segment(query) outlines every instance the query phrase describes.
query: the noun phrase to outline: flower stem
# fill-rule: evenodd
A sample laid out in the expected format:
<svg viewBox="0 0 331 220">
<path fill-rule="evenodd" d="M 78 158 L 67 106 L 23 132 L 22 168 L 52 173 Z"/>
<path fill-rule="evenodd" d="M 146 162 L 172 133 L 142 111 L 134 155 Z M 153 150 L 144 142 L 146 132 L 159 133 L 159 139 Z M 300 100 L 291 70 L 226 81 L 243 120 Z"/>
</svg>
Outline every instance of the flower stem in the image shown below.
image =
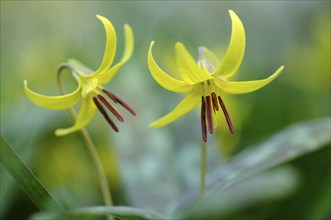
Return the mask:
<svg viewBox="0 0 331 220">
<path fill-rule="evenodd" d="M 207 158 L 206 151 L 206 142 L 202 141 L 201 150 L 200 174 L 200 200 L 201 202 L 204 198 L 205 192 L 206 185 L 205 187 L 206 171 L 206 156 Z"/>
<path fill-rule="evenodd" d="M 105 205 L 108 206 L 112 206 L 113 204 L 111 196 L 110 188 L 103 168 L 99 157 L 97 153 L 96 148 L 87 130 L 88 129 L 83 128 L 82 130 L 81 128 L 81 133 L 87 144 L 87 147 L 90 154 L 95 165 L 96 170 L 99 178 L 100 186 L 102 193 Z"/>
<path fill-rule="evenodd" d="M 95 166 L 96 170 L 99 180 L 100 187 L 104 202 L 105 206 L 111 206 L 113 205 L 110 188 L 100 159 L 97 152 L 96 147 L 89 133 L 86 128 L 82 128 L 80 131 L 86 143 L 88 151 L 92 159 Z M 73 69 L 70 65 L 66 64 L 62 64 L 59 68 L 57 78 L 58 86 L 60 90 L 61 94 L 65 94 L 65 91 L 60 79 L 60 75 L 61 71 L 65 68 L 67 68 L 72 71 L 73 71 Z M 74 121 L 75 121 L 77 117 L 77 113 L 75 109 L 70 107 L 69 111 L 70 115 Z M 107 218 L 109 220 L 113 220 L 112 216 L 108 215 Z"/>
</svg>

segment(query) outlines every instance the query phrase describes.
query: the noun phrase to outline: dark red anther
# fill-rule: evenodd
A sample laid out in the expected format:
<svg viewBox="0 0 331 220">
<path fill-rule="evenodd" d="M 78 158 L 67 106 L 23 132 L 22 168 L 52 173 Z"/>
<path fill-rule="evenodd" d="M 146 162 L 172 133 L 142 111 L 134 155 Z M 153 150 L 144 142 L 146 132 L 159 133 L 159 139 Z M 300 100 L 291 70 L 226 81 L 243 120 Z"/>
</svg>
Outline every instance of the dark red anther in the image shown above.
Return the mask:
<svg viewBox="0 0 331 220">
<path fill-rule="evenodd" d="M 117 103 L 117 101 L 115 97 L 114 97 L 112 93 L 104 89 L 102 89 L 103 92 L 107 94 L 110 99 L 115 103 Z"/>
<path fill-rule="evenodd" d="M 210 96 L 206 96 L 206 107 L 207 115 L 208 125 L 209 133 L 212 134 L 213 134 L 213 129 L 212 114 L 211 100 Z"/>
<path fill-rule="evenodd" d="M 119 131 L 117 127 L 109 117 L 108 115 L 102 106 L 99 102 L 97 98 L 95 97 L 93 97 L 93 100 L 95 104 L 101 113 L 112 128 L 115 132 L 118 132 Z"/>
<path fill-rule="evenodd" d="M 117 118 L 119 121 L 124 122 L 124 120 L 122 116 L 118 113 L 114 107 L 110 105 L 110 103 L 101 95 L 99 94 L 97 95 L 98 97 L 106 106 Z"/>
<path fill-rule="evenodd" d="M 226 108 L 224 103 L 220 96 L 218 96 L 218 99 L 224 114 L 228 125 L 229 129 L 232 134 L 234 133 L 234 129 L 229 115 Z"/>
<path fill-rule="evenodd" d="M 136 112 L 126 103 L 121 99 L 113 93 L 111 93 L 114 98 L 115 96 L 115 98 L 119 104 L 120 104 L 126 109 L 133 115 L 136 116 Z"/>
<path fill-rule="evenodd" d="M 204 142 L 207 142 L 207 137 L 206 120 L 206 106 L 205 101 L 203 96 L 202 95 L 201 110 L 201 124 L 202 134 L 202 138 Z"/>
<path fill-rule="evenodd" d="M 133 115 L 136 116 L 136 112 L 126 103 L 124 101 L 114 94 L 108 91 L 103 89 L 104 92 L 116 103 L 118 102 L 120 104 L 126 109 Z"/>
<path fill-rule="evenodd" d="M 214 113 L 216 109 L 216 111 L 219 111 L 219 108 L 216 94 L 214 93 L 216 92 L 212 92 L 211 94 L 213 107 Z"/>
</svg>

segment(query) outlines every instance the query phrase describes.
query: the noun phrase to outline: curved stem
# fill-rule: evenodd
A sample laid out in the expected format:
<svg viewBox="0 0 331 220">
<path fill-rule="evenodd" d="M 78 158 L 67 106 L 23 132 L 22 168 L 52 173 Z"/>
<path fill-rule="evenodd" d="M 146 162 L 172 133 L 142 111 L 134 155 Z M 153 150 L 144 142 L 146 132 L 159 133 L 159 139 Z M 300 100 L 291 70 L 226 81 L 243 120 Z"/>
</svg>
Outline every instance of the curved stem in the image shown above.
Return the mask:
<svg viewBox="0 0 331 220">
<path fill-rule="evenodd" d="M 101 191 L 105 205 L 108 206 L 112 206 L 113 204 L 111 196 L 110 188 L 101 162 L 97 152 L 95 144 L 93 142 L 91 137 L 88 132 L 86 128 L 82 128 L 80 131 L 87 145 L 87 148 L 90 154 L 95 166 L 99 180 Z M 74 71 L 72 67 L 68 64 L 61 64 L 59 68 L 57 78 L 57 82 L 61 93 L 65 95 L 65 91 L 60 79 L 60 75 L 63 69 L 67 68 L 72 71 Z M 69 108 L 69 112 L 73 120 L 75 121 L 77 117 L 77 113 L 74 108 Z M 112 217 L 108 215 L 108 219 L 112 219 Z"/>
<path fill-rule="evenodd" d="M 206 172 L 206 156 L 207 158 L 206 151 L 206 142 L 202 141 L 201 150 L 200 174 L 200 199 L 201 201 L 205 198 L 204 197 L 206 186 L 205 187 Z"/>
</svg>

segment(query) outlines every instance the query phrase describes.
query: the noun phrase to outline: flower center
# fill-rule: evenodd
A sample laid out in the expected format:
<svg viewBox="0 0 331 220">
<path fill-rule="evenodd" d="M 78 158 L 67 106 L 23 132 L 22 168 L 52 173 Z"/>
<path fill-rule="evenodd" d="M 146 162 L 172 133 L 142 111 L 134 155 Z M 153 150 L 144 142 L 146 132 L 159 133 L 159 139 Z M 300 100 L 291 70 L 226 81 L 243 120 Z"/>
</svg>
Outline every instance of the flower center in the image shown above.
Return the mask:
<svg viewBox="0 0 331 220">
<path fill-rule="evenodd" d="M 82 97 L 84 98 L 90 94 L 90 93 L 95 91 L 97 89 L 98 85 L 98 79 L 96 78 L 87 79 L 87 80 L 83 78 L 82 80 L 84 85 L 82 89 Z"/>
<path fill-rule="evenodd" d="M 227 122 L 229 129 L 232 134 L 234 133 L 234 129 L 229 115 L 221 96 L 216 93 L 217 90 L 213 78 L 212 80 L 208 80 L 201 83 L 202 94 L 201 103 L 201 120 L 202 138 L 205 143 L 207 140 L 207 127 L 210 134 L 213 134 L 214 126 L 216 127 L 216 123 L 217 121 L 216 117 L 219 110 L 219 104 L 221 107 Z M 200 68 L 201 68 L 210 74 L 215 71 L 215 67 L 212 62 L 208 60 L 205 54 L 203 47 L 200 47 L 198 51 L 199 57 L 198 64 Z"/>
<path fill-rule="evenodd" d="M 136 114 L 134 110 L 126 103 L 121 99 L 114 94 L 109 91 L 105 89 L 104 90 L 100 84 L 99 86 L 99 82 L 98 78 L 94 77 L 95 78 L 89 78 L 84 76 L 80 74 L 74 74 L 74 76 L 82 85 L 82 97 L 84 98 L 88 98 L 92 97 L 94 103 L 100 112 L 115 132 L 116 132 L 120 131 L 113 121 L 109 116 L 103 106 L 104 105 L 120 122 L 124 122 L 123 118 L 116 108 L 112 105 L 102 93 L 102 92 L 107 95 L 109 99 L 113 101 L 114 104 L 118 103 L 128 110 L 131 114 L 135 116 Z"/>
<path fill-rule="evenodd" d="M 215 124 L 217 119 L 216 120 L 216 115 L 219 111 L 219 104 L 221 107 L 224 115 L 228 125 L 229 129 L 232 134 L 234 133 L 234 129 L 229 115 L 221 96 L 216 94 L 216 90 L 213 84 L 214 83 L 209 80 L 201 83 L 202 84 L 203 94 L 201 100 L 201 120 L 202 138 L 205 143 L 207 140 L 207 127 L 210 134 L 213 134 Z"/>
</svg>

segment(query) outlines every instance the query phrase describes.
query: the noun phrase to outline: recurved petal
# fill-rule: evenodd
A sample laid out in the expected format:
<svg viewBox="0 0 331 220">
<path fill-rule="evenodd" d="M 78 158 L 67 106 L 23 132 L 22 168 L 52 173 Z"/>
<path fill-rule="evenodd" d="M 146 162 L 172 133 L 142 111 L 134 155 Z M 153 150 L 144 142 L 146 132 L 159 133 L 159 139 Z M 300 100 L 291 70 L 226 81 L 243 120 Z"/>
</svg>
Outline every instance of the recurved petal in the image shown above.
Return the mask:
<svg viewBox="0 0 331 220">
<path fill-rule="evenodd" d="M 99 74 L 100 73 L 108 69 L 111 65 L 113 61 L 116 51 L 117 42 L 115 29 L 110 21 L 104 17 L 99 15 L 96 15 L 99 20 L 103 23 L 106 33 L 106 45 L 102 62 L 100 66 L 93 75 Z"/>
<path fill-rule="evenodd" d="M 24 90 L 28 98 L 35 104 L 41 107 L 48 109 L 55 110 L 59 110 L 66 109 L 72 107 L 78 103 L 80 99 L 81 95 L 81 85 L 78 85 L 77 89 L 74 91 L 65 95 L 59 96 L 47 96 L 36 93 L 29 89 L 27 84 L 28 84 L 26 80 L 24 80 Z"/>
<path fill-rule="evenodd" d="M 181 93 L 190 91 L 192 88 L 192 86 L 183 81 L 177 80 L 171 77 L 160 68 L 156 63 L 153 57 L 152 52 L 152 46 L 153 48 L 154 41 L 152 41 L 148 52 L 148 66 L 151 73 L 156 82 L 166 89 L 174 92 Z"/>
<path fill-rule="evenodd" d="M 72 66 L 73 70 L 84 77 L 87 76 L 91 75 L 93 72 L 94 71 L 90 69 L 80 62 L 74 59 L 69 59 L 67 63 L 71 66 Z"/>
<path fill-rule="evenodd" d="M 214 65 L 214 68 L 218 67 L 220 63 L 220 62 L 216 55 L 206 47 L 200 47 L 199 50 L 203 50 L 202 51 L 204 58 L 205 58 Z"/>
<path fill-rule="evenodd" d="M 101 84 L 104 84 L 111 80 L 122 66 L 129 60 L 132 55 L 134 48 L 134 37 L 132 29 L 128 24 L 125 24 L 124 27 L 125 46 L 124 50 L 123 55 L 120 61 L 108 70 L 102 73 L 101 72 L 99 76 L 100 78 Z"/>
<path fill-rule="evenodd" d="M 198 66 L 196 62 L 192 57 L 183 44 L 179 42 L 177 42 L 175 46 L 176 54 L 176 58 L 179 71 L 180 74 L 184 81 L 188 84 L 193 85 L 207 80 L 213 78 L 212 76 Z"/>
<path fill-rule="evenodd" d="M 153 122 L 149 125 L 150 127 L 155 128 L 167 125 L 167 124 L 171 123 L 190 111 L 201 102 L 201 94 L 197 91 L 193 90 L 190 94 L 183 99 L 171 112 L 159 119 Z"/>
<path fill-rule="evenodd" d="M 86 126 L 91 120 L 93 117 L 95 113 L 96 107 L 93 102 L 92 97 L 88 97 L 84 99 L 83 99 L 78 116 L 74 125 L 75 126 L 69 127 L 71 128 L 58 129 L 55 131 L 55 135 L 58 136 L 62 136 L 79 130 Z"/>
<path fill-rule="evenodd" d="M 220 76 L 228 78 L 234 75 L 238 69 L 242 61 L 244 55 L 245 47 L 245 31 L 242 23 L 238 16 L 231 10 L 229 10 L 229 12 L 232 22 L 232 30 L 230 42 L 229 46 L 223 59 L 221 63 L 213 74 L 214 75 Z"/>
<path fill-rule="evenodd" d="M 215 80 L 215 84 L 216 84 L 218 88 L 227 93 L 234 94 L 240 94 L 252 92 L 261 88 L 268 84 L 280 75 L 284 68 L 284 66 L 282 66 L 276 70 L 272 75 L 267 78 L 262 80 L 258 80 L 241 82 L 236 82 L 226 81 L 219 79 L 220 80 Z"/>
</svg>

